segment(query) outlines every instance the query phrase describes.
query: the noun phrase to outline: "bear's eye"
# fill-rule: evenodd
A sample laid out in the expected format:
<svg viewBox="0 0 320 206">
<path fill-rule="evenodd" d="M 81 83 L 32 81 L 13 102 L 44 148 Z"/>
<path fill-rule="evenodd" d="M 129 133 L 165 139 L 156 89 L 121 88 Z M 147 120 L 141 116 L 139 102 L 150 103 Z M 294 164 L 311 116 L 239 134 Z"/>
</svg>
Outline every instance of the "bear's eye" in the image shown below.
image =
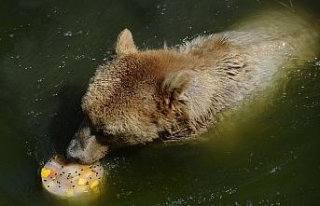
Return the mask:
<svg viewBox="0 0 320 206">
<path fill-rule="evenodd" d="M 98 131 L 96 135 L 95 136 L 95 137 L 98 143 L 103 144 L 101 145 L 106 145 L 108 142 L 113 141 L 115 141 L 113 140 L 117 137 L 115 135 L 111 134 L 104 134 L 101 130 L 99 133 Z"/>
<path fill-rule="evenodd" d="M 109 139 L 114 139 L 115 137 L 115 135 L 113 134 L 108 134 L 105 136 Z"/>
<path fill-rule="evenodd" d="M 105 136 L 103 130 L 101 129 L 97 129 L 99 130 L 95 130 L 93 133 L 92 131 L 92 135 L 97 136 L 95 137 Z"/>
</svg>

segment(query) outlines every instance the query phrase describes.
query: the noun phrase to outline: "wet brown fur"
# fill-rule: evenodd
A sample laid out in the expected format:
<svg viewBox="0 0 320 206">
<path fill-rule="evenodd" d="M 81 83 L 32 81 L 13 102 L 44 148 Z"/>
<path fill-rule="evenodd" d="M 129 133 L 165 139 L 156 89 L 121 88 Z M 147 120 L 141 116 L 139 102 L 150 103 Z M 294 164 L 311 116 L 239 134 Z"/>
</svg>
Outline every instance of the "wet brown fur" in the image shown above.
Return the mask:
<svg viewBox="0 0 320 206">
<path fill-rule="evenodd" d="M 301 56 L 301 61 L 312 58 L 315 50 L 310 47 L 312 41 L 320 36 L 309 25 L 290 14 L 281 21 L 273 14 L 268 14 L 263 17 L 242 29 L 209 36 L 199 37 L 177 49 L 171 49 L 139 51 L 135 45 L 130 31 L 126 29 L 119 34 L 115 48 L 116 57 L 98 68 L 95 75 L 91 80 L 87 91 L 82 100 L 82 107 L 86 118 L 76 134 L 68 149 L 68 153 L 71 157 L 80 159 L 81 163 L 90 163 L 103 157 L 105 153 L 114 148 L 151 142 L 156 139 L 169 140 L 185 139 L 190 137 L 194 137 L 206 131 L 209 126 L 214 122 L 217 114 L 223 110 L 237 104 L 254 93 L 260 91 L 268 85 L 282 66 Z"/>
</svg>

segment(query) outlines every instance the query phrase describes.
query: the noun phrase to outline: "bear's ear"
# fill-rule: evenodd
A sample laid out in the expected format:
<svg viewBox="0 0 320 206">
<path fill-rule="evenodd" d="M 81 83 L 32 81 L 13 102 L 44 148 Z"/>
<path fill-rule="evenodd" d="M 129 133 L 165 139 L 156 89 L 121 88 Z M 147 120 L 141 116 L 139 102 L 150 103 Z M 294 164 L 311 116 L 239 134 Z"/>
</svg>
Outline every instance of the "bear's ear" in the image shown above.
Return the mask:
<svg viewBox="0 0 320 206">
<path fill-rule="evenodd" d="M 124 29 L 118 36 L 117 41 L 115 47 L 115 53 L 118 55 L 128 54 L 132 53 L 136 53 L 137 51 L 137 49 L 133 40 L 132 34 L 129 29 Z"/>
<path fill-rule="evenodd" d="M 170 101 L 179 100 L 177 101 L 182 101 L 186 100 L 186 98 L 185 93 L 189 86 L 190 86 L 191 78 L 190 74 L 186 71 L 176 71 L 178 72 L 173 72 L 168 74 L 164 79 L 162 83 L 162 91 L 170 95 Z"/>
</svg>

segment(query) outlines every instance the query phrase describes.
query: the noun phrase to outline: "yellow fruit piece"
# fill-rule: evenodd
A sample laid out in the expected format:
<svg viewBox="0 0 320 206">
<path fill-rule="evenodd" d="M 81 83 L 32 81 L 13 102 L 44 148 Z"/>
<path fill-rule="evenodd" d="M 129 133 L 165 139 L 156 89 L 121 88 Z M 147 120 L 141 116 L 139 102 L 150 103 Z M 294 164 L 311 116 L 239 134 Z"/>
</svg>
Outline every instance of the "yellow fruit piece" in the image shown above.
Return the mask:
<svg viewBox="0 0 320 206">
<path fill-rule="evenodd" d="M 93 189 L 97 188 L 100 183 L 99 180 L 97 180 L 93 181 L 90 185 L 90 188 Z"/>
<path fill-rule="evenodd" d="M 41 172 L 41 176 L 42 178 L 46 178 L 50 175 L 51 171 L 51 170 L 46 168 L 42 168 Z"/>
<path fill-rule="evenodd" d="M 83 176 L 88 178 L 89 177 L 93 175 L 94 173 L 90 171 L 89 172 L 85 172 L 83 175 Z"/>
<path fill-rule="evenodd" d="M 70 189 L 68 190 L 66 190 L 66 195 L 70 197 L 73 196 L 74 196 L 74 191 Z"/>
<path fill-rule="evenodd" d="M 78 181 L 78 185 L 82 185 L 82 186 L 86 184 L 87 182 L 87 180 L 83 178 L 79 178 Z"/>
</svg>

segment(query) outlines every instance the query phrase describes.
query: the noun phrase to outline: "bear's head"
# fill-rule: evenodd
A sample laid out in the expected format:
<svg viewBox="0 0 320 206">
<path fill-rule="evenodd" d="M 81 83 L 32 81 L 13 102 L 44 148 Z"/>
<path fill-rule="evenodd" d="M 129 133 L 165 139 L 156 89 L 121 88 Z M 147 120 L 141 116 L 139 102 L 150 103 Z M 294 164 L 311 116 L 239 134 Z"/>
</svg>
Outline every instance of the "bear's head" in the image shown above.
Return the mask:
<svg viewBox="0 0 320 206">
<path fill-rule="evenodd" d="M 72 158 L 87 164 L 94 162 L 105 156 L 107 153 L 115 148 L 146 143 L 163 136 L 174 136 L 175 130 L 181 130 L 181 125 L 188 116 L 186 113 L 186 103 L 187 99 L 185 92 L 189 85 L 191 76 L 187 66 L 190 66 L 191 62 L 185 55 L 173 50 L 153 50 L 139 51 L 135 45 L 130 31 L 126 29 L 119 34 L 115 47 L 115 54 L 114 58 L 98 68 L 95 75 L 91 80 L 87 91 L 82 100 L 82 107 L 85 117 L 79 129 L 70 143 L 67 150 L 67 155 Z"/>
</svg>

